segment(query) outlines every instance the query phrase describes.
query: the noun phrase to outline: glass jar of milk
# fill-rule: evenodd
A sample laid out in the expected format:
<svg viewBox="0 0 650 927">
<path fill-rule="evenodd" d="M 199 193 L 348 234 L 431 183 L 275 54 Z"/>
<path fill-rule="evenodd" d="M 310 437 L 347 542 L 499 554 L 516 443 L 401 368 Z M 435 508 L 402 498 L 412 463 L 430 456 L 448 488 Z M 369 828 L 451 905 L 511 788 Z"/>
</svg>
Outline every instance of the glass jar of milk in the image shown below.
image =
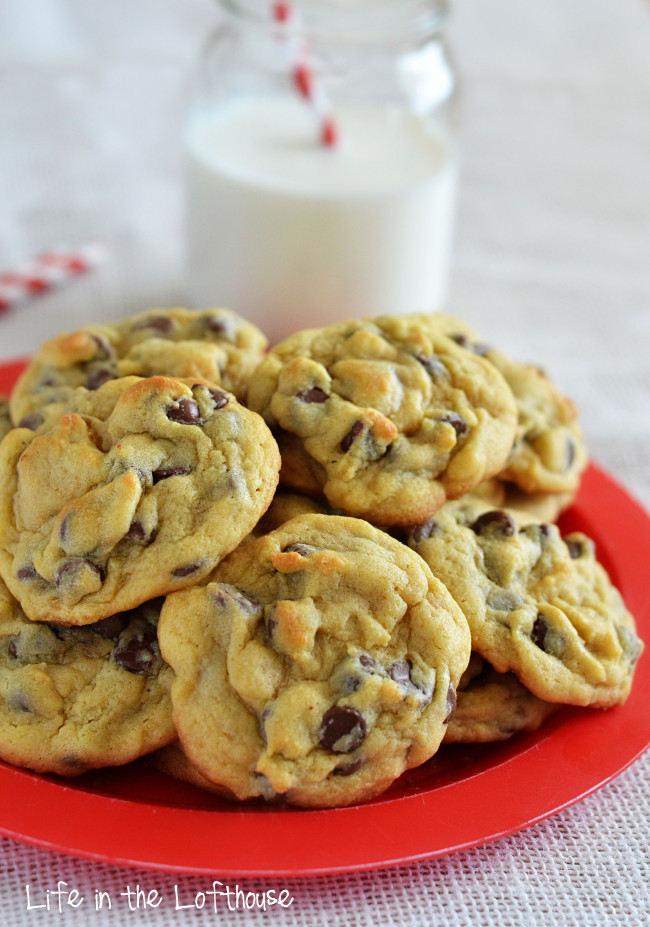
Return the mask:
<svg viewBox="0 0 650 927">
<path fill-rule="evenodd" d="M 455 126 L 456 76 L 443 35 L 448 13 L 446 0 L 296 0 L 292 4 L 258 0 L 219 0 L 220 24 L 205 49 L 199 76 L 199 88 L 186 131 L 188 199 L 188 287 L 193 305 L 226 305 L 258 324 L 274 342 L 299 329 L 354 317 L 430 311 L 444 307 L 448 288 L 457 177 Z"/>
</svg>

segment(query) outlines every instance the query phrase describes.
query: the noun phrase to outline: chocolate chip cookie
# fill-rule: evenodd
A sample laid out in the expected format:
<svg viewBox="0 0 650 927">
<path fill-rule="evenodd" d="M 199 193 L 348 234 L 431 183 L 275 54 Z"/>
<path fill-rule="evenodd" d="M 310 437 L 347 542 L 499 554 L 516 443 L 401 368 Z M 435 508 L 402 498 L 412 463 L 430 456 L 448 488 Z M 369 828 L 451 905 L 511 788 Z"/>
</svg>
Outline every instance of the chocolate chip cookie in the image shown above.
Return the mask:
<svg viewBox="0 0 650 927">
<path fill-rule="evenodd" d="M 72 333 L 65 333 L 44 344 L 15 386 L 10 405 L 13 422 L 23 427 L 36 428 L 48 417 L 60 415 L 73 390 L 80 386 L 93 390 L 108 380 L 130 375 L 145 377 L 159 375 L 177 378 L 202 378 L 232 393 L 239 398 L 244 398 L 251 373 L 262 358 L 268 341 L 258 328 L 227 309 L 192 310 L 175 308 L 150 310 L 113 324 L 91 325 Z"/>
<path fill-rule="evenodd" d="M 278 480 L 279 456 L 275 441 L 261 418 L 238 403 L 232 395 L 201 381 L 127 377 L 75 395 L 73 406 L 85 412 L 65 412 L 57 422 L 34 431 L 24 428 L 13 429 L 0 446 L 0 573 L 30 619 L 77 625 L 91 623 L 200 580 L 251 531 L 271 501 Z"/>
<path fill-rule="evenodd" d="M 532 521 L 521 523 L 517 512 L 492 508 L 479 500 L 462 499 L 448 504 L 432 519 L 410 531 L 410 542 L 452 594 L 466 615 L 471 629 L 473 648 L 500 672 L 512 671 L 532 693 L 543 700 L 604 707 L 622 703 L 630 692 L 635 664 L 643 646 L 636 633 L 634 618 L 626 609 L 622 597 L 596 559 L 593 541 L 578 532 L 562 538 L 557 525 Z"/>
<path fill-rule="evenodd" d="M 303 515 L 291 519 L 278 529 L 239 548 L 221 562 L 206 585 L 168 595 L 161 614 L 159 637 L 163 657 L 175 671 L 172 693 L 174 718 L 182 747 L 198 773 L 242 799 L 261 797 L 303 806 L 325 807 L 361 801 L 384 791 L 402 771 L 425 761 L 436 751 L 455 703 L 455 689 L 469 659 L 469 634 L 466 619 L 446 589 L 411 550 L 360 519 L 325 515 Z"/>
<path fill-rule="evenodd" d="M 503 468 L 513 444 L 517 415 L 512 393 L 496 367 L 422 324 L 420 317 L 385 317 L 369 320 L 351 321 L 298 333 L 273 348 L 255 372 L 249 390 L 249 406 L 262 414 L 276 435 L 285 461 L 280 479 L 287 485 L 308 492 L 316 486 L 334 507 L 383 525 L 412 524 L 431 515 L 449 498 L 458 497 Z M 300 447 L 297 466 L 290 463 L 294 446 Z"/>
<path fill-rule="evenodd" d="M 92 768 L 124 764 L 171 742 L 175 737 L 170 701 L 171 669 L 162 662 L 156 636 L 156 628 L 161 602 L 148 603 L 132 611 L 117 615 L 81 629 L 30 621 L 0 579 L 0 757 L 12 764 L 71 777 Z"/>
<path fill-rule="evenodd" d="M 537 730 L 544 720 L 558 708 L 557 704 L 544 701 L 532 694 L 511 672 L 498 673 L 474 651 L 470 659 L 470 663 L 458 686 L 456 710 L 447 727 L 443 743 L 483 743 L 505 740 L 517 733 Z"/>
<path fill-rule="evenodd" d="M 500 476 L 504 479 L 513 482 L 527 493 L 575 493 L 588 460 L 578 420 L 577 407 L 573 401 L 559 392 L 544 371 L 535 365 L 518 363 L 488 344 L 464 322 L 447 315 L 440 313 L 422 318 L 424 324 L 451 337 L 459 344 L 483 357 L 497 368 L 512 390 L 517 405 L 518 419 L 517 436 L 510 456 Z"/>
</svg>

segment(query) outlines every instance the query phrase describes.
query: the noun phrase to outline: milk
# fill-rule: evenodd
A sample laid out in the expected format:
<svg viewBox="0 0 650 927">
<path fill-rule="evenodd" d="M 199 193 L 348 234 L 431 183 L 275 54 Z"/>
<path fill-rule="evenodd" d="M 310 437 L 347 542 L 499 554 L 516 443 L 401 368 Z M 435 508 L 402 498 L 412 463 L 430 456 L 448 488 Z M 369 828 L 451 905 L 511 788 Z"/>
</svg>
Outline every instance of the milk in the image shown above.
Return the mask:
<svg viewBox="0 0 650 927">
<path fill-rule="evenodd" d="M 431 311 L 444 306 L 448 284 L 457 170 L 449 143 L 413 114 L 384 106 L 339 107 L 336 114 L 342 140 L 335 150 L 319 145 L 314 112 L 297 97 L 252 97 L 226 104 L 217 111 L 195 116 L 188 129 L 188 260 L 190 295 L 194 305 L 226 305 L 258 324 L 274 342 L 298 329 L 359 316 Z"/>
</svg>

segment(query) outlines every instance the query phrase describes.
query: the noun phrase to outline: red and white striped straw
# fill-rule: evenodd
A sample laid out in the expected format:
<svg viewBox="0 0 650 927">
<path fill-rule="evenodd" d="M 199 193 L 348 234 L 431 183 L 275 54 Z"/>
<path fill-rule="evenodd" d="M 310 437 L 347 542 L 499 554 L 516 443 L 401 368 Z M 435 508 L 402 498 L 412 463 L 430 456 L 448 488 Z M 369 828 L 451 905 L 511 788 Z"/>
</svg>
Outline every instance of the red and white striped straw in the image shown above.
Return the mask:
<svg viewBox="0 0 650 927">
<path fill-rule="evenodd" d="M 107 256 L 107 249 L 102 243 L 93 243 L 78 249 L 57 248 L 44 252 L 17 269 L 0 273 L 0 312 L 5 311 L 36 296 L 46 293 L 60 286 L 69 280 L 86 272 L 103 263 Z"/>
<path fill-rule="evenodd" d="M 311 105 L 319 119 L 321 143 L 327 147 L 335 147 L 339 141 L 339 128 L 329 99 L 315 73 L 310 58 L 309 48 L 304 40 L 298 12 L 291 2 L 275 2 L 271 5 L 274 21 L 287 25 L 287 50 L 294 84 L 299 92 Z"/>
</svg>

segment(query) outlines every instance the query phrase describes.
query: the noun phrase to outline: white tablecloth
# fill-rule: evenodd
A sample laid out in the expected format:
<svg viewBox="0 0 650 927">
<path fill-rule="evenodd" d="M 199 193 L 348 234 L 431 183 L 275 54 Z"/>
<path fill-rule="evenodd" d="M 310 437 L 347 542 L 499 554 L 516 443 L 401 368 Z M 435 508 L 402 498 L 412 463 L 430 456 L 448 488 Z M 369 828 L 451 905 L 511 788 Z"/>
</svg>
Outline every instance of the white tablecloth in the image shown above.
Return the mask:
<svg viewBox="0 0 650 927">
<path fill-rule="evenodd" d="M 591 456 L 650 508 L 650 9 L 639 0 L 522 3 L 515 0 L 458 0 L 451 34 L 463 77 L 463 167 L 451 307 L 514 356 L 541 363 L 578 403 Z M 77 0 L 0 1 L 0 270 L 11 268 L 45 247 L 103 239 L 111 248 L 110 262 L 69 286 L 0 317 L 0 360 L 32 351 L 35 342 L 92 319 L 115 318 L 149 306 L 184 303 L 181 134 L 196 53 L 216 14 L 209 0 L 120 0 L 100 5 Z M 405 925 L 564 925 L 628 927 L 650 923 L 650 756 L 645 755 L 613 782 L 571 808 L 516 835 L 448 857 L 384 871 L 296 880 L 237 880 L 246 889 L 287 888 L 294 900 L 290 908 L 268 912 L 176 911 L 170 902 L 145 911 L 27 910 L 25 884 L 41 894 L 62 878 L 90 898 L 96 888 L 115 893 L 137 884 L 171 899 L 175 883 L 183 895 L 210 887 L 207 877 L 145 872 L 75 859 L 0 837 L 0 921 L 5 925 L 239 923 Z"/>
</svg>

